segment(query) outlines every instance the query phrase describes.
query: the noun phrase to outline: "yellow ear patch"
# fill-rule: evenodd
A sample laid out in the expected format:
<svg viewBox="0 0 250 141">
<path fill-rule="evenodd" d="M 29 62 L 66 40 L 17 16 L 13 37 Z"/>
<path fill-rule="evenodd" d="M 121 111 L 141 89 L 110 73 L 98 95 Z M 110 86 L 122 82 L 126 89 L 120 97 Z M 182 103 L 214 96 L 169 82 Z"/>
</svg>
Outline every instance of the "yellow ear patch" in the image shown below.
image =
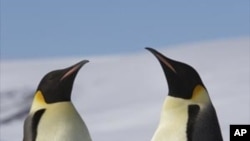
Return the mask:
<svg viewBox="0 0 250 141">
<path fill-rule="evenodd" d="M 47 104 L 45 101 L 44 96 L 43 96 L 41 91 L 37 91 L 35 94 L 32 105 L 30 111 L 31 112 L 39 110 L 37 109 L 45 108 Z"/>
<path fill-rule="evenodd" d="M 194 99 L 199 96 L 199 95 L 202 90 L 204 90 L 204 89 L 201 85 L 197 85 L 194 89 L 193 92 L 192 99 Z"/>
<path fill-rule="evenodd" d="M 35 93 L 34 102 L 37 102 L 41 104 L 45 104 L 46 103 L 41 91 L 38 91 Z"/>
<path fill-rule="evenodd" d="M 198 85 L 194 88 L 192 96 L 192 100 L 196 102 L 206 103 L 210 100 L 208 94 L 206 90 L 203 86 L 199 85 Z"/>
</svg>

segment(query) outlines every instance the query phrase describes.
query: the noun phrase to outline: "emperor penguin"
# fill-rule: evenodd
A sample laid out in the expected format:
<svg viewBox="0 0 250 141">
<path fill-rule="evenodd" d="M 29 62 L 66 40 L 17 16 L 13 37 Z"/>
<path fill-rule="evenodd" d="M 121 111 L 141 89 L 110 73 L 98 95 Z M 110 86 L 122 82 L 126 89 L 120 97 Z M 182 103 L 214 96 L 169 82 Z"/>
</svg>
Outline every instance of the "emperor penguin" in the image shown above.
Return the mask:
<svg viewBox="0 0 250 141">
<path fill-rule="evenodd" d="M 71 101 L 71 93 L 75 77 L 80 69 L 89 60 L 84 60 L 70 67 L 64 69 L 52 71 L 45 75 L 40 82 L 36 91 L 34 97 L 29 114 L 24 122 L 24 134 L 23 141 L 92 141 L 87 127 L 74 106 Z"/>
<path fill-rule="evenodd" d="M 157 58 L 161 65 L 168 83 L 169 92 L 163 104 L 159 124 L 153 136 L 151 141 L 223 141 L 222 136 L 216 112 L 214 107 L 208 94 L 208 92 L 199 75 L 196 70 L 192 67 L 184 63 L 176 61 L 166 57 L 154 49 L 146 47 L 147 51 L 148 50 Z"/>
</svg>

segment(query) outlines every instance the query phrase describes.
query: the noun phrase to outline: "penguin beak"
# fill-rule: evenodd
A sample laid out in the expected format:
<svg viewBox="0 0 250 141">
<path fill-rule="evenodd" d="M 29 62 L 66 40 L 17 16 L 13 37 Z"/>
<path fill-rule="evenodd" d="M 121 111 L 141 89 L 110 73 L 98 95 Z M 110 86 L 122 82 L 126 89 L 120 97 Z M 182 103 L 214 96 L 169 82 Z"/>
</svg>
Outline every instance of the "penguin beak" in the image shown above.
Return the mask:
<svg viewBox="0 0 250 141">
<path fill-rule="evenodd" d="M 64 68 L 65 73 L 63 75 L 60 80 L 61 81 L 73 75 L 76 75 L 79 70 L 80 70 L 83 65 L 89 62 L 88 60 L 83 60 L 79 62 L 72 66 L 65 69 Z"/>
<path fill-rule="evenodd" d="M 169 95 L 173 94 L 180 94 L 182 93 L 178 91 L 181 90 L 182 90 L 182 82 L 179 77 L 177 72 L 178 72 L 175 67 L 177 67 L 175 61 L 168 58 L 163 55 L 157 51 L 151 48 L 147 48 L 149 47 L 145 48 L 148 50 L 157 58 L 161 65 L 165 75 L 165 77 L 168 83 L 169 91 Z"/>
<path fill-rule="evenodd" d="M 161 65 L 164 70 L 164 72 L 169 72 L 176 73 L 176 71 L 172 64 L 170 63 L 174 60 L 172 60 L 166 57 L 154 49 L 152 48 L 146 47 L 145 49 L 149 50 L 159 61 Z"/>
</svg>

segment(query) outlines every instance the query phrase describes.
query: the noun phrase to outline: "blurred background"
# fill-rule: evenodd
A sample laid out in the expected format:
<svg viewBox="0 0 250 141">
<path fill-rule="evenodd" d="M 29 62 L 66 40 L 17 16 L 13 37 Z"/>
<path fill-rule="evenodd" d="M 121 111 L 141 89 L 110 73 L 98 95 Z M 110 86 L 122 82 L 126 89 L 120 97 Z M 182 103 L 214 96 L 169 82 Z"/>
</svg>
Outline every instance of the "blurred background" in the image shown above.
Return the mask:
<svg viewBox="0 0 250 141">
<path fill-rule="evenodd" d="M 114 0 L 99 1 L 81 0 L 73 0 L 69 1 L 63 0 L 1 0 L 1 18 L 0 65 L 0 141 L 7 141 L 22 140 L 23 122 L 28 113 L 33 98 L 33 94 L 41 78 L 50 71 L 67 67 L 83 59 L 91 60 L 77 75 L 72 93 L 72 101 L 88 126 L 92 137 L 94 141 L 125 141 L 150 140 L 158 124 L 162 105 L 168 91 L 166 80 L 159 64 L 152 54 L 143 49 L 147 46 L 152 47 L 169 57 L 190 64 L 198 71 L 206 86 L 217 112 L 223 135 L 225 141 L 229 139 L 229 124 L 250 124 L 250 118 L 250 69 L 250 1 L 246 0 L 237 1 L 233 0 L 188 0 L 161 0 L 157 1 L 141 0 L 128 0 L 124 1 Z"/>
<path fill-rule="evenodd" d="M 192 0 L 188 1 L 182 0 L 161 0 L 157 1 L 145 0 L 128 0 L 124 1 L 116 0 L 97 1 L 85 0 L 44 0 L 40 1 L 28 0 L 1 0 L 1 59 L 23 59 L 53 57 L 70 56 L 79 56 L 117 54 L 121 54 L 141 51 L 145 46 L 160 47 L 165 47 L 188 43 L 242 37 L 249 36 L 250 28 L 249 0 L 238 1 L 232 0 L 212 0 L 208 1 L 204 0 Z"/>
</svg>

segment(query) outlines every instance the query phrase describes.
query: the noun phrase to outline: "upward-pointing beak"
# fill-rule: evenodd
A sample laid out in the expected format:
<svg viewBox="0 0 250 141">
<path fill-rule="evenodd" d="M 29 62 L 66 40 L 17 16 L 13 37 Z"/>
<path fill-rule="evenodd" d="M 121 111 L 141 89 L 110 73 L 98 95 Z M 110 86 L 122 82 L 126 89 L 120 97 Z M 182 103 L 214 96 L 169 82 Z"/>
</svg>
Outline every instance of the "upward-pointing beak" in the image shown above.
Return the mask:
<svg viewBox="0 0 250 141">
<path fill-rule="evenodd" d="M 172 64 L 171 66 L 171 62 L 174 61 L 166 57 L 154 49 L 152 48 L 146 47 L 145 49 L 149 50 L 159 61 L 162 66 L 162 67 L 164 70 L 165 71 L 170 71 L 176 73 L 176 71 L 174 67 L 173 66 Z M 168 70 L 165 70 L 166 69 Z"/>
<path fill-rule="evenodd" d="M 165 77 L 168 83 L 169 91 L 169 95 L 173 94 L 171 93 L 179 94 L 179 90 L 183 89 L 182 88 L 182 81 L 181 81 L 179 76 L 178 75 L 178 70 L 175 68 L 177 67 L 179 63 L 166 57 L 157 51 L 151 48 L 145 48 L 148 50 L 157 58 L 160 63 L 165 75 Z"/>
<path fill-rule="evenodd" d="M 62 76 L 60 80 L 62 81 L 63 80 L 66 78 L 67 78 L 73 75 L 76 75 L 79 70 L 80 70 L 83 65 L 89 62 L 88 60 L 83 60 L 79 62 L 74 65 L 69 67 L 65 69 L 63 70 L 65 70 L 65 74 Z"/>
</svg>

